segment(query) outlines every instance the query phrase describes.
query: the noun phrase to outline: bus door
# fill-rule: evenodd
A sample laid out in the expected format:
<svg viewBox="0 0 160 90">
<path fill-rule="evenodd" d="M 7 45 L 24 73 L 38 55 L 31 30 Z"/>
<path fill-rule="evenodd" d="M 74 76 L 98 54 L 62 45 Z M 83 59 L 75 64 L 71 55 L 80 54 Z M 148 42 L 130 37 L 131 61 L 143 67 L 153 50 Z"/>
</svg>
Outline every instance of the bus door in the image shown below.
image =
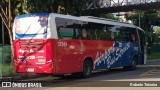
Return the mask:
<svg viewBox="0 0 160 90">
<path fill-rule="evenodd" d="M 136 29 L 127 27 L 123 27 L 119 28 L 120 31 L 118 32 L 120 32 L 118 37 L 119 37 L 118 41 L 119 41 L 121 45 L 119 45 L 119 47 L 121 54 L 120 52 L 121 56 L 121 61 L 122 65 L 126 65 L 125 66 L 129 65 L 130 62 L 131 64 L 132 56 L 135 55 L 137 52 L 138 54 L 138 47 Z"/>
<path fill-rule="evenodd" d="M 139 30 L 138 29 L 139 39 L 140 50 L 142 57 L 141 55 L 142 60 L 142 64 L 146 64 L 146 58 L 147 60 L 146 56 L 147 52 L 145 46 L 145 35 L 143 31 Z"/>
</svg>

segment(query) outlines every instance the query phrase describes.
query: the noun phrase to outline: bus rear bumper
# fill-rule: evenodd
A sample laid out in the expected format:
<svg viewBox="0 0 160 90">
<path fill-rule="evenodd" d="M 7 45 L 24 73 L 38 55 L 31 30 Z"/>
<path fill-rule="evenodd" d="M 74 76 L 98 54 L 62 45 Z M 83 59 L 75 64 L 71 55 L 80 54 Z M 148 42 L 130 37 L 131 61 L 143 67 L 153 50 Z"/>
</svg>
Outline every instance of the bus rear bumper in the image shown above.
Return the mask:
<svg viewBox="0 0 160 90">
<path fill-rule="evenodd" d="M 53 70 L 54 72 L 53 67 L 51 63 L 48 64 L 38 65 L 26 65 L 28 66 L 24 65 L 15 65 L 15 72 L 20 73 L 30 73 L 43 74 L 53 74 L 54 73 Z"/>
</svg>

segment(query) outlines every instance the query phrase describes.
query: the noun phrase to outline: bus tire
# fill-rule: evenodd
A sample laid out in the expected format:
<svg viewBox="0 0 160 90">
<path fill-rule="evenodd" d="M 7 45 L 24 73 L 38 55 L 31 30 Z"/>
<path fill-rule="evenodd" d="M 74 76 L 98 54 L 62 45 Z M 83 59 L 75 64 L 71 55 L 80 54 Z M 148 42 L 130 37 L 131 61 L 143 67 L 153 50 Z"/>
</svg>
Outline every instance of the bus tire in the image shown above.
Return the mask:
<svg viewBox="0 0 160 90">
<path fill-rule="evenodd" d="M 85 60 L 83 65 L 83 69 L 81 77 L 82 76 L 84 78 L 89 77 L 91 75 L 92 71 L 92 62 L 89 60 Z"/>
<path fill-rule="evenodd" d="M 137 58 L 135 56 L 132 60 L 132 65 L 130 66 L 123 66 L 123 70 L 129 71 L 134 70 L 137 68 Z"/>
<path fill-rule="evenodd" d="M 132 64 L 131 69 L 134 70 L 137 68 L 137 57 L 134 57 L 132 61 Z"/>
</svg>

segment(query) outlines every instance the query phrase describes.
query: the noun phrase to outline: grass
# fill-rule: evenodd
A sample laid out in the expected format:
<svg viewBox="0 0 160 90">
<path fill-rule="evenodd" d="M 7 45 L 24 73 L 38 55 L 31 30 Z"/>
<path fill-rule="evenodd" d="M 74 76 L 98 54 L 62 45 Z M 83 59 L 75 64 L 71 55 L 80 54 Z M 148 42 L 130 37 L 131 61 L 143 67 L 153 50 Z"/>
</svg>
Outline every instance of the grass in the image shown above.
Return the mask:
<svg viewBox="0 0 160 90">
<path fill-rule="evenodd" d="M 4 65 L 0 64 L 0 76 L 7 76 L 15 74 L 14 73 L 14 69 L 13 65 L 7 64 L 2 64 Z"/>
<path fill-rule="evenodd" d="M 150 60 L 160 59 L 160 52 L 153 52 L 150 54 L 148 54 L 147 59 Z"/>
<path fill-rule="evenodd" d="M 11 49 L 10 45 L 5 45 L 2 50 L 2 45 L 0 45 L 0 77 L 4 76 L 8 76 L 9 75 L 14 74 L 14 70 L 13 67 L 14 69 L 13 65 L 9 64 L 11 63 Z"/>
</svg>

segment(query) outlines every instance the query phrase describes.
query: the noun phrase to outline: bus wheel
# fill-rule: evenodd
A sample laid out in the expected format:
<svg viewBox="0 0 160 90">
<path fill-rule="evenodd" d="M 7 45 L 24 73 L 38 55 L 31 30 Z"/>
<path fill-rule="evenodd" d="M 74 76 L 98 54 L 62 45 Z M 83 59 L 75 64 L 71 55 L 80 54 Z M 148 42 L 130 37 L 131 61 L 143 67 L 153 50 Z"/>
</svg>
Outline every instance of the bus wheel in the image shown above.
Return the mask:
<svg viewBox="0 0 160 90">
<path fill-rule="evenodd" d="M 123 66 L 123 69 L 128 71 L 135 70 L 137 67 L 137 58 L 135 56 L 132 61 L 132 65 L 130 66 Z"/>
<path fill-rule="evenodd" d="M 132 61 L 132 64 L 131 69 L 134 70 L 137 68 L 137 58 L 135 56 Z"/>
<path fill-rule="evenodd" d="M 92 65 L 91 61 L 87 60 L 85 60 L 83 66 L 83 68 L 82 77 L 85 78 L 90 76 L 92 71 Z"/>
</svg>

